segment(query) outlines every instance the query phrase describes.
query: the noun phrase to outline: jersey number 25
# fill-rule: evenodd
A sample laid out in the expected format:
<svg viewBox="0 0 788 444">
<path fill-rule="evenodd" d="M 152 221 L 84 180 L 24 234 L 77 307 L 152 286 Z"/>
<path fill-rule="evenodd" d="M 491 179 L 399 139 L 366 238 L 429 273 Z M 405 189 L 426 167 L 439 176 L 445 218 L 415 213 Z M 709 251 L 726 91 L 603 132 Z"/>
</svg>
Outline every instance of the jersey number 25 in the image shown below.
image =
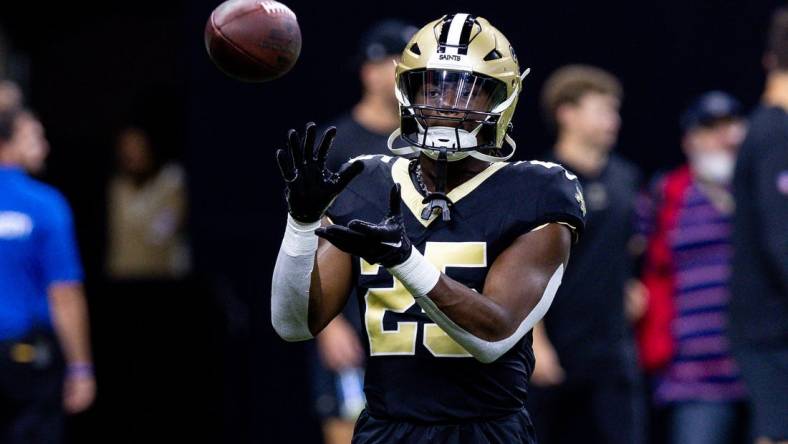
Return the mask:
<svg viewBox="0 0 788 444">
<path fill-rule="evenodd" d="M 394 355 L 415 355 L 417 336 L 418 322 L 398 322 L 396 330 L 385 330 L 383 324 L 385 312 L 404 313 L 415 304 L 415 300 L 403 285 L 395 277 L 393 288 L 370 288 L 365 296 L 366 307 L 365 322 L 370 345 L 371 356 Z M 424 257 L 444 273 L 447 267 L 487 267 L 486 242 L 426 242 Z M 423 323 L 423 346 L 435 357 L 467 357 L 472 356 L 452 339 L 435 323 Z M 360 271 L 362 275 L 378 275 L 380 265 L 371 265 L 362 260 Z"/>
</svg>

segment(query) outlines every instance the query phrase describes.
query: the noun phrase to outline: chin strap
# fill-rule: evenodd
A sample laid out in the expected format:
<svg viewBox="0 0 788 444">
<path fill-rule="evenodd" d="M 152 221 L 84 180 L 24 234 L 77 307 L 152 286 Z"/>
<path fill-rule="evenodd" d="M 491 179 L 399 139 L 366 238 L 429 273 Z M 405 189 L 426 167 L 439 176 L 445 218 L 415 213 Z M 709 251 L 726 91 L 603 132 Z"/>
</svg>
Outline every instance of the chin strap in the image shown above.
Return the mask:
<svg viewBox="0 0 788 444">
<path fill-rule="evenodd" d="M 401 129 L 397 127 L 390 135 L 387 141 L 387 145 L 389 149 L 392 153 L 396 155 L 401 156 L 418 153 L 419 149 L 413 146 L 409 146 L 398 148 L 394 148 L 393 144 L 396 140 L 401 134 Z"/>
<path fill-rule="evenodd" d="M 510 145 L 512 149 L 510 153 L 505 156 L 494 156 L 482 153 L 478 151 L 470 151 L 469 154 L 472 157 L 482 161 L 491 162 L 503 162 L 508 160 L 512 157 L 516 150 L 516 144 L 514 140 L 507 134 L 504 137 L 504 141 Z"/>
<path fill-rule="evenodd" d="M 443 221 L 450 221 L 450 207 L 454 204 L 445 192 L 447 179 L 447 147 L 440 147 L 438 157 L 436 161 L 436 177 L 435 192 L 429 192 L 426 197 L 421 202 L 428 205 L 422 210 L 421 218 L 425 220 L 429 220 L 435 211 L 439 211 Z"/>
</svg>

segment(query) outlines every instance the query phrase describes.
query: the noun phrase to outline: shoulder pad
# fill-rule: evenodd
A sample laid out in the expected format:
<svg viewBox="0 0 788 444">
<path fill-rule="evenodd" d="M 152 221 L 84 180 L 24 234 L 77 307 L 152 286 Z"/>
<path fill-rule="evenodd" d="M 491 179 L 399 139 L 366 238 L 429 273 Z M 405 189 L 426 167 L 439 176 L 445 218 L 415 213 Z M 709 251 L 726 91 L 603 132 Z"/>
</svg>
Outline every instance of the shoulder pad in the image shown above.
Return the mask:
<svg viewBox="0 0 788 444">
<path fill-rule="evenodd" d="M 517 162 L 513 165 L 518 172 L 526 175 L 532 180 L 523 180 L 524 185 L 532 188 L 531 192 L 538 192 L 538 211 L 537 220 L 539 224 L 546 223 L 561 223 L 569 226 L 572 230 L 576 237 L 583 231 L 586 213 L 586 207 L 581 185 L 576 175 L 558 163 L 535 160 Z"/>
<path fill-rule="evenodd" d="M 552 162 L 535 160 L 528 161 L 519 161 L 512 164 L 517 170 L 524 171 L 540 176 L 544 176 L 546 178 L 558 174 L 564 174 L 567 180 L 577 180 L 577 176 L 560 164 Z"/>
</svg>

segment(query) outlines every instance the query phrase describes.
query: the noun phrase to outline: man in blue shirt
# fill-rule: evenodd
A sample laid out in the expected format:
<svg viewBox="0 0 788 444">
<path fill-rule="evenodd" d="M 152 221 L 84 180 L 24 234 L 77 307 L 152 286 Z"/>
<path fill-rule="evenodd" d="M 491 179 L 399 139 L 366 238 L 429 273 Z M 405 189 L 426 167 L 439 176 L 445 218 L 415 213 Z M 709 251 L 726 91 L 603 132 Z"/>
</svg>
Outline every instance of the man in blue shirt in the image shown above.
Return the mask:
<svg viewBox="0 0 788 444">
<path fill-rule="evenodd" d="M 88 408 L 96 394 L 89 343 L 87 309 L 81 284 L 82 271 L 76 248 L 70 210 L 63 196 L 54 189 L 28 177 L 22 169 L 30 142 L 43 135 L 35 132 L 37 120 L 29 113 L 15 109 L 0 111 L 0 443 L 20 443 L 59 442 L 62 434 L 62 412 L 76 413 Z"/>
</svg>

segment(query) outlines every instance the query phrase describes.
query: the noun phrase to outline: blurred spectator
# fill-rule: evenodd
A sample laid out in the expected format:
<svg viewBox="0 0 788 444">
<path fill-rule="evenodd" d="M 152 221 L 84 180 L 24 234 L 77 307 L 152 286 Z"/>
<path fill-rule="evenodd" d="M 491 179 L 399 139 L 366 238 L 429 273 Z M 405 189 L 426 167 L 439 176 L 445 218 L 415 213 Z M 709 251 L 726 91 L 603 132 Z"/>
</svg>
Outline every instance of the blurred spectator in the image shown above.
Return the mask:
<svg viewBox="0 0 788 444">
<path fill-rule="evenodd" d="M 5 444 L 56 443 L 62 440 L 63 411 L 70 413 L 81 412 L 90 406 L 96 396 L 89 340 L 87 307 L 81 284 L 82 270 L 75 244 L 71 213 L 63 196 L 53 188 L 29 178 L 23 171 L 30 143 L 41 143 L 25 132 L 31 123 L 31 113 L 14 108 L 0 112 L 0 442 Z"/>
<path fill-rule="evenodd" d="M 44 128 L 36 116 L 29 110 L 23 109 L 23 95 L 19 86 L 10 80 L 0 80 L 0 111 L 19 110 L 18 131 L 15 136 L 20 142 L 20 146 L 23 147 L 21 165 L 29 174 L 39 175 L 43 172 L 49 152 L 49 146 L 44 134 Z"/>
<path fill-rule="evenodd" d="M 116 144 L 117 168 L 109 186 L 109 248 L 107 266 L 109 277 L 118 280 L 159 279 L 181 278 L 190 271 L 191 260 L 184 234 L 186 199 L 184 170 L 177 164 L 161 164 L 147 134 L 142 129 L 130 127 L 120 132 Z"/>
<path fill-rule="evenodd" d="M 733 359 L 726 333 L 728 322 L 729 283 L 732 263 L 732 229 L 734 205 L 730 189 L 736 153 L 747 130 L 739 102 L 727 93 L 714 91 L 698 97 L 684 113 L 681 122 L 684 133 L 682 145 L 688 162 L 656 181 L 651 199 L 653 211 L 646 226 L 652 227 L 646 251 L 643 280 L 649 295 L 648 310 L 639 325 L 639 339 L 642 363 L 655 376 L 653 400 L 659 406 L 667 406 L 667 435 L 671 444 L 731 444 L 743 441 L 746 392 L 738 367 Z"/>
<path fill-rule="evenodd" d="M 362 99 L 348 112 L 335 119 L 333 125 L 337 127 L 337 135 L 332 148 L 329 152 L 327 164 L 330 169 L 337 170 L 344 162 L 359 155 L 374 154 L 390 154 L 386 146 L 387 137 L 399 126 L 399 108 L 394 93 L 394 63 L 402 52 L 405 46 L 417 29 L 413 26 L 397 20 L 389 19 L 377 23 L 367 30 L 360 41 L 357 58 L 359 76 L 362 88 Z"/>
<path fill-rule="evenodd" d="M 399 109 L 394 93 L 394 63 L 417 28 L 397 20 L 390 19 L 379 22 L 366 31 L 361 40 L 357 60 L 362 89 L 362 98 L 351 111 L 335 119 L 337 134 L 328 156 L 327 166 L 335 172 L 346 161 L 356 156 L 368 154 L 389 154 L 386 144 L 389 134 L 399 126 Z M 363 382 L 364 349 L 360 341 L 363 336 L 361 317 L 356 304 L 348 304 L 342 315 L 337 316 L 316 338 L 317 354 L 320 359 L 313 359 L 313 392 L 316 412 L 321 420 L 325 442 L 329 444 L 339 444 L 350 443 L 356 418 L 364 407 Z M 351 296 L 348 301 L 356 301 Z"/>
<path fill-rule="evenodd" d="M 23 168 L 29 173 L 33 175 L 39 175 L 43 173 L 49 152 L 49 145 L 44 133 L 43 126 L 37 117 L 30 111 L 25 110 L 20 113 L 19 120 L 18 136 L 21 142 L 24 147 L 23 156 L 21 160 Z"/>
<path fill-rule="evenodd" d="M 534 330 L 534 349 L 536 364 L 532 379 L 533 387 L 529 402 L 540 443 L 574 443 L 637 444 L 644 440 L 644 408 L 631 329 L 625 310 L 625 296 L 629 290 L 634 300 L 643 300 L 640 284 L 632 284 L 633 258 L 627 247 L 634 230 L 634 204 L 640 176 L 635 167 L 610 153 L 617 139 L 620 123 L 619 109 L 623 90 L 618 80 L 609 73 L 595 67 L 575 65 L 562 68 L 550 76 L 543 89 L 543 104 L 548 117 L 557 130 L 557 139 L 553 153 L 548 159 L 562 164 L 577 175 L 583 187 L 588 212 L 586 229 L 581 242 L 573 248 L 571 260 L 550 312 Z M 634 308 L 643 302 L 632 302 Z"/>
<path fill-rule="evenodd" d="M 764 60 L 768 74 L 761 105 L 753 113 L 750 120 L 750 129 L 739 153 L 734 180 L 734 195 L 736 206 L 734 237 L 734 261 L 730 310 L 730 337 L 745 381 L 750 392 L 754 431 L 759 443 L 788 442 L 788 8 L 783 7 L 777 10 L 773 17 L 766 56 Z"/>
<path fill-rule="evenodd" d="M 9 80 L 0 80 L 0 111 L 4 111 L 21 107 L 22 103 L 22 94 L 21 90 L 17 84 Z"/>
</svg>

